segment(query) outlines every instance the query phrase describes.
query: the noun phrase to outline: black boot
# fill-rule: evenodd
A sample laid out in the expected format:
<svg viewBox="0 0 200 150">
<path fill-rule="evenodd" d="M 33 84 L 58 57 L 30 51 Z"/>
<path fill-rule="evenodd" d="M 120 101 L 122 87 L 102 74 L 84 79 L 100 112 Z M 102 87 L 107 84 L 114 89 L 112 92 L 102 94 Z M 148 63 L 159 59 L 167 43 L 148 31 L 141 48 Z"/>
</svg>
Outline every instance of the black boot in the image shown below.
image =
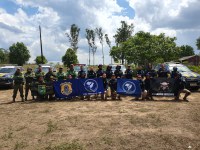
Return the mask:
<svg viewBox="0 0 200 150">
<path fill-rule="evenodd" d="M 13 98 L 13 102 L 15 102 L 15 98 Z"/>
</svg>

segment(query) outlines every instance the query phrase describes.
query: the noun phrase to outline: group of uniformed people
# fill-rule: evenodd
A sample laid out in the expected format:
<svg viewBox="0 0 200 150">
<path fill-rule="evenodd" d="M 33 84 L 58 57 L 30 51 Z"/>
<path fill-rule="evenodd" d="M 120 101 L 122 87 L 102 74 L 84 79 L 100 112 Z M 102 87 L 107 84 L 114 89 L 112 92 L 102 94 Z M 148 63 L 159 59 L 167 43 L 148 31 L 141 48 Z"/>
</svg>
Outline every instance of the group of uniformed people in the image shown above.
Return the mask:
<svg viewBox="0 0 200 150">
<path fill-rule="evenodd" d="M 14 75 L 13 79 L 14 79 L 13 102 L 15 102 L 17 91 L 19 90 L 22 101 L 26 101 L 33 82 L 38 84 L 49 83 L 53 85 L 53 81 L 59 81 L 67 79 L 73 79 L 78 78 L 82 79 L 87 78 L 102 78 L 104 89 L 105 92 L 101 94 L 101 99 L 107 99 L 108 95 L 108 91 L 110 91 L 111 99 L 121 98 L 120 95 L 117 95 L 117 78 L 121 78 L 132 79 L 136 77 L 140 84 L 142 92 L 142 99 L 153 99 L 151 92 L 150 80 L 155 77 L 168 78 L 174 78 L 175 82 L 174 86 L 175 88 L 174 92 L 175 96 L 175 100 L 179 100 L 180 92 L 186 93 L 183 99 L 187 101 L 187 96 L 190 95 L 190 90 L 185 89 L 183 81 L 181 78 L 181 74 L 178 71 L 176 67 L 174 67 L 172 73 L 166 70 L 163 63 L 158 71 L 153 70 L 150 63 L 144 71 L 142 67 L 138 67 L 135 74 L 129 64 L 124 74 L 120 65 L 117 65 L 115 71 L 112 70 L 112 66 L 108 65 L 104 71 L 103 67 L 100 63 L 96 72 L 93 67 L 90 67 L 87 73 L 81 65 L 80 70 L 77 75 L 72 64 L 71 64 L 69 69 L 65 74 L 62 67 L 60 67 L 57 73 L 52 72 L 54 71 L 50 67 L 48 73 L 44 73 L 41 66 L 39 66 L 37 71 L 34 73 L 31 68 L 28 68 L 26 73 L 23 75 L 20 70 L 20 68 L 18 68 Z M 35 99 L 35 94 L 37 99 L 40 98 L 47 99 L 53 99 L 54 92 L 46 96 L 40 97 L 40 95 L 31 92 L 32 98 Z M 25 83 L 25 99 L 23 92 L 23 86 Z M 90 96 L 86 96 L 87 99 L 90 99 Z M 84 99 L 84 96 L 81 96 L 81 99 Z M 99 95 L 95 95 L 96 98 Z M 136 99 L 140 99 L 137 96 Z"/>
</svg>

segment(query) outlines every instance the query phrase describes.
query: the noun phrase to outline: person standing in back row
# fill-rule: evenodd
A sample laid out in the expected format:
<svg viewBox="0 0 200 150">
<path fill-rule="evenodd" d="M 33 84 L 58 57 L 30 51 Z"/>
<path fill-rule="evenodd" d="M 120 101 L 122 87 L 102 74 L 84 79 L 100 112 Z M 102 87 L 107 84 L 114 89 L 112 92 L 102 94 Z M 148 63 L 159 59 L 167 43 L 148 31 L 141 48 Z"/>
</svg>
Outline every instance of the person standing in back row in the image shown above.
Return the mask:
<svg viewBox="0 0 200 150">
<path fill-rule="evenodd" d="M 87 73 L 87 78 L 92 79 L 92 78 L 96 78 L 96 73 L 93 68 L 94 67 L 90 67 L 90 68 Z"/>
<path fill-rule="evenodd" d="M 102 77 L 103 73 L 104 73 L 102 64 L 99 64 L 98 69 L 96 72 L 97 76 L 97 78 Z"/>
<path fill-rule="evenodd" d="M 63 71 L 63 67 L 60 67 L 59 70 L 56 75 L 57 76 L 57 80 L 60 81 L 64 80 L 65 79 L 66 79 L 65 73 Z"/>
<path fill-rule="evenodd" d="M 69 69 L 66 74 L 66 75 L 68 79 L 71 75 L 72 79 L 75 79 L 77 77 L 76 73 L 74 69 L 74 65 L 72 64 L 71 64 Z"/>
<path fill-rule="evenodd" d="M 131 67 L 132 66 L 128 65 L 127 69 L 126 69 L 124 77 L 127 79 L 132 79 L 133 77 L 133 70 L 132 72 Z"/>
<path fill-rule="evenodd" d="M 168 70 L 167 72 L 167 68 L 166 70 L 164 63 L 163 65 L 162 63 L 157 73 L 158 75 L 158 77 L 163 78 L 168 78 L 170 74 Z"/>
<path fill-rule="evenodd" d="M 14 103 L 17 95 L 17 91 L 19 90 L 22 102 L 24 102 L 23 88 L 24 80 L 23 76 L 21 72 L 20 68 L 17 68 L 16 72 L 14 74 L 13 78 L 14 82 L 13 97 L 13 101 Z"/>
<path fill-rule="evenodd" d="M 122 78 L 123 74 L 122 70 L 121 72 L 121 67 L 122 66 L 118 65 L 117 64 L 116 69 L 114 72 L 116 78 Z"/>
<path fill-rule="evenodd" d="M 86 77 L 86 73 L 82 65 L 80 67 L 80 71 L 78 73 L 78 78 L 83 79 L 87 78 Z"/>
<path fill-rule="evenodd" d="M 24 74 L 25 80 L 25 101 L 27 101 L 27 97 L 28 97 L 29 90 L 31 90 L 31 85 L 33 82 L 34 78 L 34 74 L 31 68 L 27 68 L 27 72 Z M 32 94 L 32 99 L 34 99 L 34 97 Z"/>
</svg>

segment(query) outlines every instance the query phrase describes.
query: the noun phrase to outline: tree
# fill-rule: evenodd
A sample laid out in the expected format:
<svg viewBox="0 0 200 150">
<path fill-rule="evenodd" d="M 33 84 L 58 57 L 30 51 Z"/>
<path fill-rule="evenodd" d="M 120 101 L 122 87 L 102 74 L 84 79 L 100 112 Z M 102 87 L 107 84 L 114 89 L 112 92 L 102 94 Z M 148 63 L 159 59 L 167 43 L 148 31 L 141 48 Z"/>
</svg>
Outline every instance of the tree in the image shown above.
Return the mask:
<svg viewBox="0 0 200 150">
<path fill-rule="evenodd" d="M 92 45 L 92 33 L 91 35 L 92 31 L 93 30 L 87 29 L 86 30 L 86 35 L 85 35 L 88 43 L 89 49 L 89 66 L 90 64 L 90 53 Z"/>
<path fill-rule="evenodd" d="M 42 61 L 42 57 L 41 56 L 37 56 L 35 60 L 36 64 L 39 64 L 37 65 L 42 64 L 46 64 L 48 62 L 46 58 L 45 57 L 44 55 L 43 58 L 43 63 Z"/>
<path fill-rule="evenodd" d="M 152 35 L 148 32 L 146 32 L 140 31 L 126 41 L 121 43 L 118 47 L 112 47 L 110 55 L 116 60 L 120 59 L 123 53 L 125 59 L 129 62 L 127 63 L 132 63 L 144 65 L 150 63 L 161 62 L 161 61 L 165 62 L 168 61 L 177 60 L 179 57 L 181 52 L 180 47 L 176 46 L 175 39 L 177 38 L 173 37 L 173 38 L 166 36 L 162 33 L 159 35 Z"/>
<path fill-rule="evenodd" d="M 130 38 L 132 35 L 134 27 L 133 24 L 129 25 L 124 21 L 121 21 L 121 27 L 117 29 L 117 33 L 114 35 L 115 41 L 117 47 L 121 45 L 119 44 L 121 44 Z M 125 56 L 124 51 L 121 51 L 122 55 L 121 53 L 121 58 L 120 58 L 122 62 L 122 64 L 124 64 L 124 60 Z"/>
<path fill-rule="evenodd" d="M 6 50 L 2 48 L 0 48 L 0 63 L 9 63 L 9 52 Z"/>
<path fill-rule="evenodd" d="M 108 36 L 108 34 L 105 34 L 105 36 L 106 42 L 110 50 L 111 53 L 111 42 Z M 112 55 L 111 57 L 111 65 L 112 63 Z"/>
<path fill-rule="evenodd" d="M 95 55 L 97 48 L 97 47 L 95 43 L 95 34 L 94 30 L 92 30 L 90 31 L 91 37 L 91 49 L 93 56 L 93 65 L 95 65 Z"/>
<path fill-rule="evenodd" d="M 197 49 L 200 50 L 200 37 L 199 37 L 196 42 Z"/>
<path fill-rule="evenodd" d="M 22 43 L 17 42 L 15 45 L 15 43 L 11 46 L 9 48 L 10 54 L 9 52 L 9 57 L 10 63 L 17 64 L 21 66 L 26 62 L 28 61 L 30 57 L 30 53 L 26 46 L 25 47 L 24 43 L 20 42 Z"/>
<path fill-rule="evenodd" d="M 103 35 L 102 28 L 96 28 L 95 31 L 99 39 L 100 43 L 102 46 L 102 54 L 103 66 L 104 64 L 104 57 L 103 44 Z"/>
<path fill-rule="evenodd" d="M 78 61 L 77 56 L 74 50 L 70 48 L 68 48 L 65 54 L 62 58 L 62 62 L 63 62 L 65 66 L 70 67 L 71 64 L 75 64 L 79 62 Z"/>
<path fill-rule="evenodd" d="M 80 28 L 77 28 L 79 27 L 74 24 L 72 24 L 70 29 L 70 33 L 66 33 L 66 34 L 69 39 L 70 45 L 71 43 L 71 48 L 76 52 L 77 52 L 78 46 L 78 40 L 79 36 Z"/>
<path fill-rule="evenodd" d="M 194 47 L 192 47 L 188 45 L 182 45 L 180 48 L 180 57 L 191 56 L 191 55 L 195 55 L 193 48 Z"/>
</svg>

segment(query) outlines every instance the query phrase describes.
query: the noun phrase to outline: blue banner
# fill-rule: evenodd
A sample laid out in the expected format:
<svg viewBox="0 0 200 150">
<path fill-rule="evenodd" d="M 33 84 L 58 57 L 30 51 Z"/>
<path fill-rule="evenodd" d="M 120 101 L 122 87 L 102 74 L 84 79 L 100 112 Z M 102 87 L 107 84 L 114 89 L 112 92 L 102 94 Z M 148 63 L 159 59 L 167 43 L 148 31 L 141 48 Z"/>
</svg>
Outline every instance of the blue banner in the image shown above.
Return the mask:
<svg viewBox="0 0 200 150">
<path fill-rule="evenodd" d="M 102 79 L 100 78 L 96 78 L 94 79 L 75 79 L 59 81 L 54 82 L 54 86 L 55 94 L 56 98 L 65 98 L 74 96 L 89 95 L 102 93 L 104 92 L 103 83 Z"/>
<path fill-rule="evenodd" d="M 79 79 L 79 85 L 78 83 L 79 90 L 79 94 L 82 95 L 89 95 L 103 93 L 104 91 L 103 83 L 102 78 L 96 78 L 92 79 Z"/>
<path fill-rule="evenodd" d="M 141 89 L 139 81 L 135 80 L 127 79 L 117 79 L 117 92 L 118 94 L 127 95 L 138 97 L 142 96 L 141 95 Z"/>
<path fill-rule="evenodd" d="M 56 98 L 65 98 L 74 96 L 78 96 L 79 94 L 79 92 L 77 87 L 78 83 L 77 79 L 70 79 L 72 80 L 68 80 L 58 81 L 54 82 L 54 90 Z"/>
</svg>

